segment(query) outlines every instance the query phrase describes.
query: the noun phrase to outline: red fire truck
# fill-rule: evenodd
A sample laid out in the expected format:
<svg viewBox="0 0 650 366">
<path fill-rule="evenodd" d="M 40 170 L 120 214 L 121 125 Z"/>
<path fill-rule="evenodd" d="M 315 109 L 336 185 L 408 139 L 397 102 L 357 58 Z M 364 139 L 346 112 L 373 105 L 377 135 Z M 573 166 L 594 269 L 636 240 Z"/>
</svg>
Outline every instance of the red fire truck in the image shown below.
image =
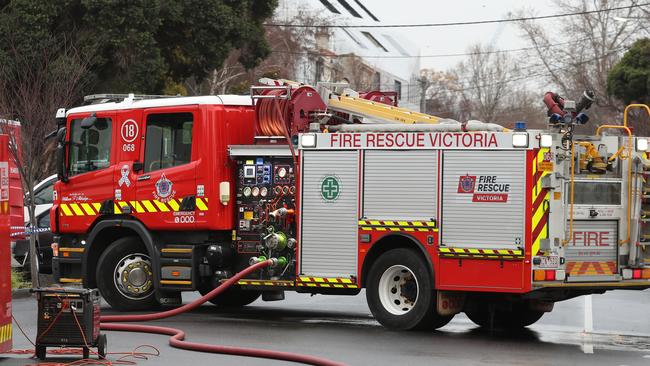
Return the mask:
<svg viewBox="0 0 650 366">
<path fill-rule="evenodd" d="M 0 134 L 0 353 L 9 351 L 12 347 L 12 322 L 11 293 L 12 295 L 11 283 L 10 260 L 11 256 L 9 239 L 10 237 L 11 207 L 10 202 L 11 193 L 10 186 L 10 168 L 9 139 L 8 135 Z"/>
<path fill-rule="evenodd" d="M 0 119 L 0 133 L 4 134 L 7 139 L 7 143 L 4 147 L 8 156 L 6 161 L 7 167 L 9 189 L 8 194 L 10 237 L 10 247 L 14 248 L 18 239 L 22 238 L 25 231 L 24 222 L 24 198 L 21 178 L 17 165 L 9 151 L 9 144 L 21 141 L 21 127 L 20 122 L 13 120 Z M 19 155 L 21 148 L 18 142 Z"/>
<path fill-rule="evenodd" d="M 617 288 L 644 289 L 650 287 L 650 257 L 646 255 L 649 188 L 645 184 L 648 139 L 633 136 L 628 126 L 601 126 L 596 136 L 578 136 L 575 131 L 586 119 L 581 110 L 589 107 L 559 98 L 547 130 L 529 130 L 520 122 L 514 130 L 476 121 L 461 123 L 407 110 L 360 95 L 340 84 L 309 86 L 283 81 L 253 88 L 251 96 L 213 96 L 153 98 L 113 95 L 96 96 L 101 102 L 59 112 L 58 181 L 50 220 L 55 236 L 53 265 L 56 281 L 97 288 L 113 307 L 125 310 L 144 309 L 159 303 L 177 303 L 183 290 L 207 292 L 252 263 L 271 258 L 274 263 L 212 301 L 221 306 L 243 306 L 262 296 L 266 301 L 283 299 L 284 291 L 353 296 L 365 288 L 369 308 L 380 323 L 394 329 L 438 328 L 462 310 L 481 326 L 520 327 L 534 323 L 558 301 Z"/>
</svg>

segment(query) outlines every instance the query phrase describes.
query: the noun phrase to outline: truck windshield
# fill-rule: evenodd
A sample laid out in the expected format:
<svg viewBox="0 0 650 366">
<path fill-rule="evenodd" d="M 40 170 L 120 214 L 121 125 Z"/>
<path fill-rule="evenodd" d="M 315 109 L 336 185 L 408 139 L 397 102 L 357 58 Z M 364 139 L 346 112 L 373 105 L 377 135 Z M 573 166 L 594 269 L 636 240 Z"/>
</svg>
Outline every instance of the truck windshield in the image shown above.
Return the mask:
<svg viewBox="0 0 650 366">
<path fill-rule="evenodd" d="M 110 155 L 112 120 L 109 118 L 99 118 L 93 127 L 86 129 L 81 129 L 81 119 L 73 119 L 70 126 L 69 161 L 69 176 L 73 176 L 79 174 L 105 168 L 110 165 Z"/>
</svg>

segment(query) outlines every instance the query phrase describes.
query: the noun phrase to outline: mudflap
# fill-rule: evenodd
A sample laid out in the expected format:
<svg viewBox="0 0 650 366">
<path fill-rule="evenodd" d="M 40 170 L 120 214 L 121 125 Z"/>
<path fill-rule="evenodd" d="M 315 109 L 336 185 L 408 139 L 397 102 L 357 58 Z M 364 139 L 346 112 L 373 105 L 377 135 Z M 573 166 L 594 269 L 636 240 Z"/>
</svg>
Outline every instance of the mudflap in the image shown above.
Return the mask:
<svg viewBox="0 0 650 366">
<path fill-rule="evenodd" d="M 466 296 L 464 292 L 452 291 L 437 291 L 437 310 L 438 314 L 445 316 L 450 315 L 454 315 L 462 311 L 465 301 Z"/>
</svg>

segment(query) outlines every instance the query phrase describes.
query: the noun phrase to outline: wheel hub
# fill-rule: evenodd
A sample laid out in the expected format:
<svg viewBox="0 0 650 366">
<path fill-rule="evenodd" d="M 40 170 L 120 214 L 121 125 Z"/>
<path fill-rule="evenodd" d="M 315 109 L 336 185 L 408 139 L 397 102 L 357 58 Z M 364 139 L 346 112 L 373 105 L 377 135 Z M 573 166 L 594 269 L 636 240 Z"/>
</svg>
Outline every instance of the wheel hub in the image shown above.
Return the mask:
<svg viewBox="0 0 650 366">
<path fill-rule="evenodd" d="M 141 299 L 150 295 L 153 293 L 153 274 L 149 257 L 145 254 L 137 253 L 127 255 L 118 262 L 115 268 L 114 277 L 116 288 L 126 297 L 132 299 Z"/>
<path fill-rule="evenodd" d="M 382 305 L 387 311 L 395 315 L 403 315 L 409 312 L 416 304 L 418 297 L 418 284 L 417 279 L 412 271 L 408 267 L 401 265 L 396 265 L 387 269 L 382 275 L 380 279 L 378 288 L 379 292 L 379 298 Z"/>
</svg>

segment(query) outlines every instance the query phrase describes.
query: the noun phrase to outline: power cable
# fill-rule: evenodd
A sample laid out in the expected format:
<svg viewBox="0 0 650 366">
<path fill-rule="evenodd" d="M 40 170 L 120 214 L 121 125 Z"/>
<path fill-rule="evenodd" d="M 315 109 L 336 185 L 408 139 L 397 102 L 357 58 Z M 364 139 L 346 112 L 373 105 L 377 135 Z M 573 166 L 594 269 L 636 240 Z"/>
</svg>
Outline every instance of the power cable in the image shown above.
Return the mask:
<svg viewBox="0 0 650 366">
<path fill-rule="evenodd" d="M 298 55 L 309 56 L 325 57 L 344 58 L 352 58 L 357 57 L 367 59 L 393 59 L 416 58 L 434 58 L 457 57 L 484 55 L 529 51 L 537 49 L 538 48 L 534 46 L 520 48 L 499 50 L 491 50 L 475 52 L 439 54 L 423 55 L 391 55 L 387 56 L 381 55 L 358 55 L 354 53 L 349 53 L 337 55 L 337 54 L 307 51 L 303 52 L 295 51 L 273 50 L 270 52 L 280 54 Z M 578 39 L 574 39 L 570 41 L 552 44 L 545 48 L 554 48 L 582 42 L 590 39 L 590 36 Z M 612 35 L 616 32 L 612 32 L 607 35 Z"/>
<path fill-rule="evenodd" d="M 650 3 L 642 3 L 604 9 L 580 11 L 581 12 L 564 13 L 549 15 L 512 18 L 487 20 L 455 22 L 435 23 L 407 24 L 393 24 L 379 25 L 375 24 L 369 25 L 350 25 L 336 24 L 332 25 L 302 24 L 274 23 L 265 23 L 264 26 L 276 27 L 299 28 L 405 28 L 436 27 L 458 26 L 505 23 L 549 19 L 554 19 L 573 16 L 594 14 L 627 9 L 637 8 L 650 5 Z"/>
</svg>

